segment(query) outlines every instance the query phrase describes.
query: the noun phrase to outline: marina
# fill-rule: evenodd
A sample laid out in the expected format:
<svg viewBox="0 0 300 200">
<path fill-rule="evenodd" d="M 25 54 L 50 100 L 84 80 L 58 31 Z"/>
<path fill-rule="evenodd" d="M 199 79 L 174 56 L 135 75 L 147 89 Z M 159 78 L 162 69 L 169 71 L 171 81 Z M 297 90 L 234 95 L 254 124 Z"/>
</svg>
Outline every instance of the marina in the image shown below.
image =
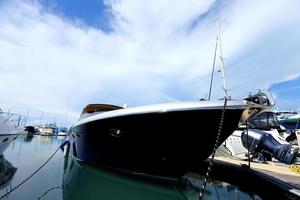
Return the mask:
<svg viewBox="0 0 300 200">
<path fill-rule="evenodd" d="M 25 183 L 13 192 L 4 198 L 7 199 L 56 199 L 60 200 L 79 199 L 119 199 L 125 196 L 131 199 L 197 199 L 203 179 L 197 174 L 193 173 L 188 174 L 179 182 L 171 179 L 167 181 L 160 182 L 139 177 L 135 177 L 109 170 L 109 169 L 97 167 L 83 163 L 71 157 L 64 157 L 63 152 L 59 151 L 54 156 L 42 169 Z M 12 176 L 5 184 L 1 186 L 0 195 L 6 194 L 9 190 L 17 185 L 27 177 L 45 161 L 49 158 L 49 157 L 65 139 L 60 139 L 59 136 L 45 136 L 35 135 L 32 137 L 22 136 L 19 140 L 14 142 L 7 150 L 1 160 L 0 164 L 3 166 L 3 159 L 10 163 L 15 169 Z M 264 195 L 253 186 L 245 188 L 245 184 L 253 184 L 250 177 L 247 182 L 243 181 L 243 185 L 239 187 L 229 183 L 216 180 L 208 183 L 205 198 L 214 199 L 271 199 L 266 197 L 274 196 L 265 190 Z M 220 163 L 217 163 L 215 167 L 220 168 Z M 227 181 L 234 178 L 226 177 Z M 220 174 L 215 174 L 212 176 L 220 176 Z M 266 195 L 265 198 L 259 197 Z M 239 174 L 241 172 L 235 171 Z"/>
<path fill-rule="evenodd" d="M 257 1 L 167 1 L 154 0 L 150 2 L 123 0 L 94 0 L 84 1 L 36 0 L 20 1 L 0 1 L 0 81 L 0 200 L 95 200 L 118 200 L 122 199 L 143 200 L 300 200 L 300 59 L 299 55 L 300 21 L 299 3 L 295 0 Z"/>
<path fill-rule="evenodd" d="M 20 118 L 16 125 L 9 115 L 2 113 L 2 130 L 8 133 L 1 136 L 15 139 L 3 139 L 2 144 L 3 153 L 0 160 L 0 199 L 100 199 L 120 199 L 120 194 L 132 199 L 245 199 L 253 198 L 258 199 L 298 199 L 300 195 L 300 188 L 299 147 L 284 140 L 296 131 L 289 132 L 279 125 L 276 115 L 268 110 L 273 106 L 273 102 L 265 93 L 258 93 L 242 100 L 232 100 L 185 102 L 168 104 L 162 104 L 132 108 L 127 108 L 105 104 L 89 105 L 85 107 L 78 122 L 69 129 L 53 125 L 37 126 L 38 127 L 21 125 Z M 199 123 L 195 119 L 202 121 L 209 127 L 214 127 L 218 129 L 202 129 L 207 135 L 199 135 L 196 131 Z M 222 124 L 216 124 L 221 119 Z M 234 132 L 235 128 L 241 131 Z M 175 140 L 179 135 L 181 139 Z M 205 143 L 210 144 L 206 148 Z M 133 124 L 138 122 L 139 126 Z M 168 146 L 168 142 L 173 145 Z"/>
<path fill-rule="evenodd" d="M 275 113 L 269 111 L 274 105 L 274 100 L 264 93 L 259 92 L 240 100 L 224 99 L 216 101 L 204 100 L 150 105 L 130 108 L 106 104 L 90 104 L 84 108 L 78 121 L 71 128 L 59 127 L 55 124 L 35 125 L 27 125 L 20 115 L 1 112 L 1 131 L 2 143 L 0 147 L 2 154 L 0 158 L 0 199 L 60 199 L 64 200 L 75 199 L 121 199 L 120 193 L 131 199 L 231 199 L 300 199 L 300 164 L 300 158 L 297 129 L 287 129 L 281 125 Z M 18 116 L 16 120 L 11 116 Z"/>
</svg>

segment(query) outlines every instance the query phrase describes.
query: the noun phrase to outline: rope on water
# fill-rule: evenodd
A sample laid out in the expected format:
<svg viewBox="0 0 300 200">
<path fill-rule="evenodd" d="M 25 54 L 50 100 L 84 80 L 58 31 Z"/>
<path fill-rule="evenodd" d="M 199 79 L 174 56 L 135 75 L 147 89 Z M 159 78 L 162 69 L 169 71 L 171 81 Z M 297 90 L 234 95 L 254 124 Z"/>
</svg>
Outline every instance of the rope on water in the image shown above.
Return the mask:
<svg viewBox="0 0 300 200">
<path fill-rule="evenodd" d="M 6 197 L 11 193 L 14 191 L 26 182 L 31 178 L 38 172 L 51 160 L 61 147 L 61 144 L 50 157 L 36 170 L 29 176 L 17 185 L 11 189 L 3 195 L 0 198 L 1 199 L 5 198 Z"/>
<path fill-rule="evenodd" d="M 62 187 L 58 186 L 57 187 L 53 187 L 49 189 L 40 196 L 37 198 L 39 200 L 43 198 L 47 193 L 55 189 L 64 189 Z"/>
</svg>

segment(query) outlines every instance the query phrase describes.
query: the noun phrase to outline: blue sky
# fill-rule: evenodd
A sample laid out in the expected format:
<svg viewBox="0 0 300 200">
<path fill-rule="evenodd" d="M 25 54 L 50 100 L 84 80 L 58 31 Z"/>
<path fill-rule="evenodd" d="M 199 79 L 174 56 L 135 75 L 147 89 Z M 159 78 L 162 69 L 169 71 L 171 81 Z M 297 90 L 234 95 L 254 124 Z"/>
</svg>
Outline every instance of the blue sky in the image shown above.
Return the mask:
<svg viewBox="0 0 300 200">
<path fill-rule="evenodd" d="M 298 76 L 291 80 L 276 83 L 270 86 L 269 90 L 278 98 L 276 108 L 286 110 L 300 110 L 300 76 Z"/>
<path fill-rule="evenodd" d="M 1 79 L 0 90 L 5 94 L 0 101 L 1 108 L 26 114 L 29 109 L 33 119 L 40 119 L 43 115 L 43 121 L 52 121 L 73 123 L 78 117 L 85 104 L 99 102 L 133 106 L 173 101 L 192 100 L 207 97 L 216 35 L 216 20 L 220 18 L 222 41 L 225 60 L 225 72 L 230 95 L 234 98 L 242 98 L 259 89 L 271 91 L 276 100 L 278 109 L 300 109 L 299 93 L 300 77 L 300 6 L 297 0 L 287 0 L 263 1 L 202 0 L 177 1 L 171 0 L 153 0 L 149 3 L 137 0 L 28 0 L 22 1 L 12 0 L 0 2 L 0 63 Z M 215 72 L 212 98 L 216 99 L 223 96 L 220 73 Z M 218 60 L 217 69 L 221 66 Z"/>
<path fill-rule="evenodd" d="M 87 26 L 102 30 L 107 32 L 111 31 L 110 23 L 109 21 L 111 17 L 109 10 L 102 0 L 39 0 L 40 4 L 46 9 L 62 17 L 74 22 L 79 20 L 80 21 Z"/>
</svg>

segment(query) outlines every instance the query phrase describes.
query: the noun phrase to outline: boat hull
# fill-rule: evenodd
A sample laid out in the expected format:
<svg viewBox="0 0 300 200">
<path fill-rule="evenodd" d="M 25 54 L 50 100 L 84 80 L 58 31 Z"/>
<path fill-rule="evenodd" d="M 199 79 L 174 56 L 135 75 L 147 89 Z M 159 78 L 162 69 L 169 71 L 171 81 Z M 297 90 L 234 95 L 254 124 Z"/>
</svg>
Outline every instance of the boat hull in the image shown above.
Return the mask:
<svg viewBox="0 0 300 200">
<path fill-rule="evenodd" d="M 82 161 L 97 165 L 103 165 L 138 173 L 142 173 L 166 176 L 182 176 L 187 172 L 197 168 L 201 162 L 207 158 L 213 150 L 222 112 L 222 108 L 217 109 L 206 109 L 149 113 L 119 116 L 117 117 L 100 119 L 77 125 L 72 130 L 72 139 L 73 155 Z M 220 136 L 219 145 L 236 129 L 242 114 L 245 109 L 226 109 L 222 132 Z"/>
<path fill-rule="evenodd" d="M 4 152 L 7 148 L 8 148 L 10 144 L 20 136 L 19 134 L 6 134 L 2 135 L 1 133 L 0 138 L 0 157 Z"/>
<path fill-rule="evenodd" d="M 24 128 L 20 127 L 16 127 L 12 124 L 10 120 L 0 115 L 0 155 L 2 155 L 12 142 L 16 140 L 20 135 L 24 134 Z"/>
</svg>

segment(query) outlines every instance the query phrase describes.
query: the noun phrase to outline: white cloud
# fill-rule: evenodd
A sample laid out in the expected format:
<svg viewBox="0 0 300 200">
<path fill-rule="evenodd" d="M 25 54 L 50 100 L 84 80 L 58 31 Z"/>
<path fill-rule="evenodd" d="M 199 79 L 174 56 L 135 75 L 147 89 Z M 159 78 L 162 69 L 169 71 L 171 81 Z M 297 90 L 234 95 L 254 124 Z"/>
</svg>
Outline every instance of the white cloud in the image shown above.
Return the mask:
<svg viewBox="0 0 300 200">
<path fill-rule="evenodd" d="M 3 107 L 32 109 L 55 113 L 61 116 L 65 115 L 67 105 L 70 104 L 70 119 L 74 120 L 84 105 L 88 103 L 100 102 L 135 105 L 204 97 L 207 93 L 215 39 L 215 19 L 221 16 L 223 46 L 226 59 L 226 72 L 230 89 L 235 89 L 231 93 L 236 96 L 244 95 L 251 89 L 268 86 L 280 79 L 285 79 L 300 70 L 299 43 L 297 39 L 300 35 L 300 17 L 298 13 L 299 6 L 297 1 L 262 1 L 258 2 L 246 1 L 235 1 L 225 4 L 220 1 L 202 1 L 192 0 L 187 2 L 166 0 L 158 0 L 147 3 L 136 0 L 107 0 L 106 4 L 111 7 L 113 33 L 106 33 L 66 19 L 48 11 L 35 1 L 9 1 L 0 5 L 0 75 L 2 96 L 0 102 Z M 220 79 L 216 76 L 214 90 L 215 97 L 220 97 Z"/>
</svg>

